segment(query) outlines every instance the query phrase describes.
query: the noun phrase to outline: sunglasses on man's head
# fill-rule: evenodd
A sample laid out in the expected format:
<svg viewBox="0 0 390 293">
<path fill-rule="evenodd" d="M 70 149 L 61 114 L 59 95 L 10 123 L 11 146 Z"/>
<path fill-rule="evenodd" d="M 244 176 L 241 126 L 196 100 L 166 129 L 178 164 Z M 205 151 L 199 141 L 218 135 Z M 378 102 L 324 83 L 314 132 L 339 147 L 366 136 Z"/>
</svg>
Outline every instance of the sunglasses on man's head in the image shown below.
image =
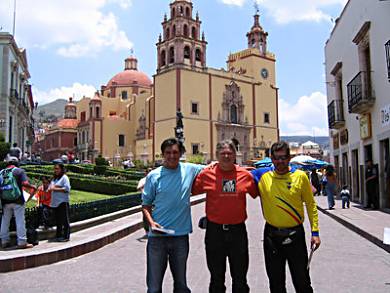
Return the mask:
<svg viewBox="0 0 390 293">
<path fill-rule="evenodd" d="M 272 156 L 272 159 L 275 160 L 285 160 L 289 159 L 289 156 L 287 155 L 283 156 Z"/>
</svg>

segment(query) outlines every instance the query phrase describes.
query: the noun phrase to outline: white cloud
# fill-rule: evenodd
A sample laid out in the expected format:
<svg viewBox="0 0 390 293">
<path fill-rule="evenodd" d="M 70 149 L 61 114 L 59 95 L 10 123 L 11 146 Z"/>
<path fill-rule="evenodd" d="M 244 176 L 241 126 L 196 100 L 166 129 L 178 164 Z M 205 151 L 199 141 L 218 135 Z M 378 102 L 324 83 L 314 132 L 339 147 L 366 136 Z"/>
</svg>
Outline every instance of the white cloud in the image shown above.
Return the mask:
<svg viewBox="0 0 390 293">
<path fill-rule="evenodd" d="M 96 92 L 96 88 L 94 86 L 85 84 L 75 83 L 69 87 L 64 86 L 57 88 L 51 89 L 47 91 L 42 91 L 38 89 L 33 86 L 32 90 L 33 92 L 34 101 L 37 101 L 39 105 L 42 105 L 54 101 L 58 99 L 67 99 L 70 97 L 74 97 L 75 100 L 78 100 L 84 96 L 93 97 L 94 93 Z"/>
<path fill-rule="evenodd" d="M 42 49 L 55 49 L 58 54 L 67 57 L 93 56 L 105 48 L 109 48 L 115 51 L 122 49 L 130 49 L 132 45 L 125 32 L 119 28 L 117 19 L 112 12 L 103 12 L 103 8 L 107 7 L 108 4 L 117 5 L 124 9 L 131 6 L 132 0 L 69 0 L 65 1 L 59 0 L 36 0 L 32 1 L 26 0 L 17 1 L 16 24 L 16 37 L 24 46 L 31 47 L 38 47 Z M 0 25 L 4 25 L 4 30 L 11 31 L 12 25 L 12 15 L 13 7 L 8 3 L 4 8 L 0 10 L 0 19 L 4 19 Z M 8 0 L 5 2 L 12 2 L 14 1 Z"/>
<path fill-rule="evenodd" d="M 284 24 L 296 21 L 313 21 L 317 22 L 324 21 L 330 21 L 331 17 L 322 10 L 325 8 L 334 5 L 340 5 L 344 6 L 348 0 L 296 0 L 292 1 L 286 0 L 256 0 L 259 5 L 259 7 L 261 14 L 265 9 L 279 24 Z M 245 2 L 253 2 L 246 0 L 219 0 L 228 5 L 243 6 Z"/>
<path fill-rule="evenodd" d="M 296 103 L 292 104 L 283 99 L 279 99 L 279 120 L 281 132 L 281 135 L 307 135 L 324 136 L 328 136 L 327 115 L 327 100 L 325 95 L 320 92 L 315 92 L 308 96 L 301 96 Z"/>
<path fill-rule="evenodd" d="M 245 0 L 219 0 L 223 2 L 222 3 L 229 5 L 230 5 L 242 6 L 244 4 Z"/>
</svg>

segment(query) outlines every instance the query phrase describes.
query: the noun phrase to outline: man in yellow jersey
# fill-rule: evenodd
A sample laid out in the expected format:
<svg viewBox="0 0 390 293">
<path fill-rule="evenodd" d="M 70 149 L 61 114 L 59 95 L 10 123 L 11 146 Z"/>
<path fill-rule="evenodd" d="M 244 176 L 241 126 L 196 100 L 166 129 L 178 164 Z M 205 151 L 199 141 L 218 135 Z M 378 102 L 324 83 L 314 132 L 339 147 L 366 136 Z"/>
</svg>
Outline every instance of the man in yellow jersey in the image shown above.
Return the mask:
<svg viewBox="0 0 390 293">
<path fill-rule="evenodd" d="M 321 243 L 319 235 L 317 206 L 316 205 L 308 178 L 303 171 L 291 169 L 289 165 L 290 157 L 289 145 L 285 142 L 277 142 L 272 145 L 271 150 L 271 157 L 274 167 L 257 169 L 251 172 L 258 186 L 261 198 L 263 213 L 266 222 L 264 230 L 264 240 L 263 245 L 266 269 L 269 280 L 270 293 L 286 293 L 285 278 L 286 280 L 285 271 L 286 261 L 288 262 L 294 287 L 297 293 L 305 293 L 314 292 L 311 284 L 309 272 L 307 268 L 308 260 L 308 254 L 305 239 L 305 234 L 303 226 L 304 216 L 304 210 L 303 203 L 305 203 L 312 230 L 311 245 L 312 249 L 317 249 Z"/>
</svg>

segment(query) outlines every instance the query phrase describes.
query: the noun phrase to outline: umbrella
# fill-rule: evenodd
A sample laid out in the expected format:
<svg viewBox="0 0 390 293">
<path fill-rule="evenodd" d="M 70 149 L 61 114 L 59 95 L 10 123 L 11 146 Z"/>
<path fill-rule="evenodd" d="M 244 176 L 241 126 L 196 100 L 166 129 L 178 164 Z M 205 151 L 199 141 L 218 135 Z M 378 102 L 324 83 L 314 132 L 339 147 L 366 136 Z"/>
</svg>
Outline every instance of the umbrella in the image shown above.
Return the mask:
<svg viewBox="0 0 390 293">
<path fill-rule="evenodd" d="M 272 162 L 270 158 L 268 157 L 267 157 L 263 159 L 254 163 L 254 166 L 257 168 L 261 168 L 268 167 L 272 166 Z"/>
</svg>

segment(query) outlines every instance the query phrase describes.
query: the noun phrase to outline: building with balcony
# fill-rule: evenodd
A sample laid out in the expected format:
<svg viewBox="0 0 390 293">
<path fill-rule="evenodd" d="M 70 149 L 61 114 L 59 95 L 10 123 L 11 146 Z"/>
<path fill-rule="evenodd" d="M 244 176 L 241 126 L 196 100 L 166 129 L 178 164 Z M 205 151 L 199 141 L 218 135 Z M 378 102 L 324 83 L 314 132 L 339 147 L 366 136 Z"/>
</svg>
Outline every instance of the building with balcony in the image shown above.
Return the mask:
<svg viewBox="0 0 390 293">
<path fill-rule="evenodd" d="M 28 68 L 26 50 L 18 47 L 13 36 L 5 32 L 0 32 L 0 132 L 4 135 L 6 142 L 18 144 L 23 152 L 31 152 L 31 146 L 34 139 L 34 131 L 33 127 L 34 121 L 32 115 L 35 107 L 32 94 L 31 87 L 29 83 L 30 74 Z"/>
<path fill-rule="evenodd" d="M 365 162 L 370 159 L 377 165 L 379 172 L 379 189 L 380 207 L 390 207 L 390 188 L 385 170 L 385 165 L 390 159 L 390 32 L 390 1 L 371 0 L 348 0 L 339 18 L 336 19 L 335 25 L 325 46 L 325 58 L 328 111 L 328 118 L 331 141 L 330 159 L 337 169 L 340 186 L 346 184 L 351 187 L 353 200 L 366 204 L 367 200 L 365 188 Z"/>
</svg>

